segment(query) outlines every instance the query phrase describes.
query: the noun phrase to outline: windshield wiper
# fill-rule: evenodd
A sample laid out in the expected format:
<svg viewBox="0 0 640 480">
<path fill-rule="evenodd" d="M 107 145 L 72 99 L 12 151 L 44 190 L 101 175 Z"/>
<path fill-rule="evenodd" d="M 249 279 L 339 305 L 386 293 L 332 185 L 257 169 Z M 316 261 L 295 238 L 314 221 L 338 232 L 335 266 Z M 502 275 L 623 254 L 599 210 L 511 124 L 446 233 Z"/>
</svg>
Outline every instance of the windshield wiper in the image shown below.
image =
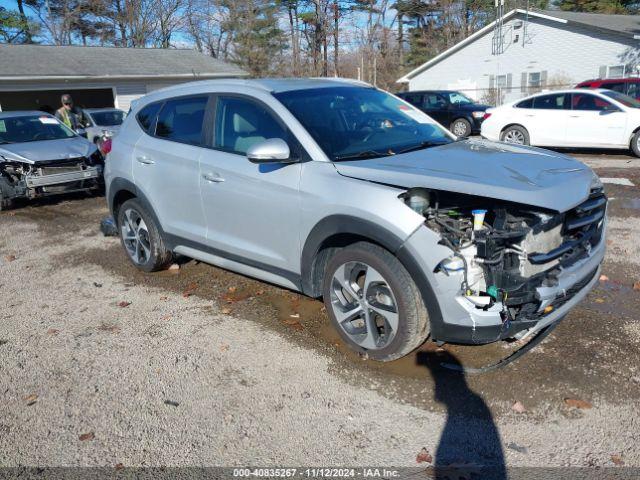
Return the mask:
<svg viewBox="0 0 640 480">
<path fill-rule="evenodd" d="M 394 155 L 394 153 L 386 152 L 382 152 L 371 150 L 367 150 L 369 151 L 365 151 L 352 154 L 347 154 L 334 157 L 336 161 L 350 160 L 361 159 L 368 159 L 372 158 L 385 157 L 389 156 Z"/>
<path fill-rule="evenodd" d="M 420 143 L 406 148 L 398 151 L 397 150 L 396 154 L 400 154 L 407 153 L 413 151 L 424 149 L 435 146 L 439 146 L 447 144 L 449 142 L 439 142 L 425 141 Z"/>
</svg>

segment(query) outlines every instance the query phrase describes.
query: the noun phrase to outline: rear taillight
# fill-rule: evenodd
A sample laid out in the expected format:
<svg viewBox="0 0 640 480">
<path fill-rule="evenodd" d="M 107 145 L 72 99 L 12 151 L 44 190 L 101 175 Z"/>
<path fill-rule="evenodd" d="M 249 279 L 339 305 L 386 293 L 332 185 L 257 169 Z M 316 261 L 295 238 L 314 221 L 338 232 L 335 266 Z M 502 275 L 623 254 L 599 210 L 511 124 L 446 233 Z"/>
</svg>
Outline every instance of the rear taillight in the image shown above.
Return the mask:
<svg viewBox="0 0 640 480">
<path fill-rule="evenodd" d="M 486 111 L 483 117 L 483 120 L 487 120 L 491 115 L 491 113 L 488 113 Z"/>
<path fill-rule="evenodd" d="M 98 145 L 100 150 L 103 155 L 106 155 L 111 151 L 112 147 L 112 138 L 108 137 L 98 142 L 100 144 Z"/>
</svg>

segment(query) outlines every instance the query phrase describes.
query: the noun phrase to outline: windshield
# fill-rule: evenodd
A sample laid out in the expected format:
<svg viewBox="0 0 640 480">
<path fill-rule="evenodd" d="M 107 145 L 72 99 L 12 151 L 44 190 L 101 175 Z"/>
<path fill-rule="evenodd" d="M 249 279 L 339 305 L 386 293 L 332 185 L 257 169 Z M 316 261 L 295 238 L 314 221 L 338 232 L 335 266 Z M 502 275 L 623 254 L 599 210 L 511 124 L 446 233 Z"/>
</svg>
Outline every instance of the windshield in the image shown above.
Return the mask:
<svg viewBox="0 0 640 480">
<path fill-rule="evenodd" d="M 637 100 L 631 97 L 616 91 L 611 91 L 601 92 L 602 94 L 611 98 L 617 101 L 627 107 L 640 108 L 640 101 Z"/>
<path fill-rule="evenodd" d="M 464 95 L 458 92 L 448 92 L 443 95 L 450 97 L 449 98 L 449 100 L 451 104 L 463 105 L 466 104 L 472 104 L 475 102 Z"/>
<path fill-rule="evenodd" d="M 452 138 L 426 115 L 389 94 L 372 88 L 363 87 L 342 86 L 336 87 L 290 91 L 274 94 L 277 99 L 296 117 L 332 161 L 389 156 L 406 151 L 453 142 Z"/>
<path fill-rule="evenodd" d="M 29 142 L 38 141 L 64 139 L 76 136 L 74 132 L 59 122 L 53 117 L 46 115 L 34 115 L 32 116 L 23 116 L 4 118 L 0 119 L 0 144 Z"/>
<path fill-rule="evenodd" d="M 89 114 L 97 126 L 117 126 L 121 125 L 124 119 L 124 112 L 117 110 L 113 110 L 111 111 L 93 112 Z"/>
</svg>

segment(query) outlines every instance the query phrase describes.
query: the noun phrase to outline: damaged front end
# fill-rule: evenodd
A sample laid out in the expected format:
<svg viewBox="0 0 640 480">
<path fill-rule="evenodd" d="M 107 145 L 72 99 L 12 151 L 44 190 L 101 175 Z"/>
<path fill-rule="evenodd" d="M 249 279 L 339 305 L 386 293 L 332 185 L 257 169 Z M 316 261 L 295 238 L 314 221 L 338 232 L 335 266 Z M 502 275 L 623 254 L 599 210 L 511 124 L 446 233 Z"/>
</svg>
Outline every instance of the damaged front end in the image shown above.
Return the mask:
<svg viewBox="0 0 640 480">
<path fill-rule="evenodd" d="M 96 149 L 90 156 L 37 162 L 9 157 L 0 156 L 0 192 L 4 208 L 14 199 L 21 198 L 31 199 L 44 196 L 78 191 L 97 190 L 102 188 L 103 157 Z"/>
<path fill-rule="evenodd" d="M 583 298 L 596 280 L 604 253 L 604 238 L 607 199 L 600 184 L 592 188 L 589 199 L 569 210 L 562 212 L 480 197 L 420 188 L 411 189 L 399 196 L 407 205 L 425 218 L 425 226 L 439 237 L 439 253 L 432 273 L 443 315 L 443 325 L 432 329 L 434 339 L 464 343 L 485 343 L 508 338 L 523 338 L 562 318 L 573 305 Z M 455 296 L 455 306 L 447 305 L 448 300 L 442 297 Z"/>
</svg>

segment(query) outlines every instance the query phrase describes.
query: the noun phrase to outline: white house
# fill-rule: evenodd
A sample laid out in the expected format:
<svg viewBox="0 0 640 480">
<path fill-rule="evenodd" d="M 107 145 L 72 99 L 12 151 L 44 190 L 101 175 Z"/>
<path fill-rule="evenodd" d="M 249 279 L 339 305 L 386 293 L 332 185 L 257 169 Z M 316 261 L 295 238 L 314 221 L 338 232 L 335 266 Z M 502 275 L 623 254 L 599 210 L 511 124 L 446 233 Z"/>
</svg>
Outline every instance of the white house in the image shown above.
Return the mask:
<svg viewBox="0 0 640 480">
<path fill-rule="evenodd" d="M 71 94 L 76 104 L 85 107 L 116 107 L 127 111 L 132 100 L 156 89 L 181 82 L 203 79 L 247 76 L 247 73 L 235 66 L 193 50 L 70 46 L 14 45 L 2 44 L 0 48 L 0 110 L 21 110 L 25 109 L 51 111 L 60 107 L 60 96 L 65 93 Z"/>
<path fill-rule="evenodd" d="M 640 61 L 640 15 L 613 15 L 555 11 L 529 11 L 517 9 L 512 11 L 400 78 L 397 82 L 406 83 L 410 91 L 433 89 L 458 89 L 476 100 L 500 103 L 516 99 L 539 90 L 570 87 L 581 81 L 596 78 L 626 77 L 639 74 L 636 68 Z"/>
</svg>

